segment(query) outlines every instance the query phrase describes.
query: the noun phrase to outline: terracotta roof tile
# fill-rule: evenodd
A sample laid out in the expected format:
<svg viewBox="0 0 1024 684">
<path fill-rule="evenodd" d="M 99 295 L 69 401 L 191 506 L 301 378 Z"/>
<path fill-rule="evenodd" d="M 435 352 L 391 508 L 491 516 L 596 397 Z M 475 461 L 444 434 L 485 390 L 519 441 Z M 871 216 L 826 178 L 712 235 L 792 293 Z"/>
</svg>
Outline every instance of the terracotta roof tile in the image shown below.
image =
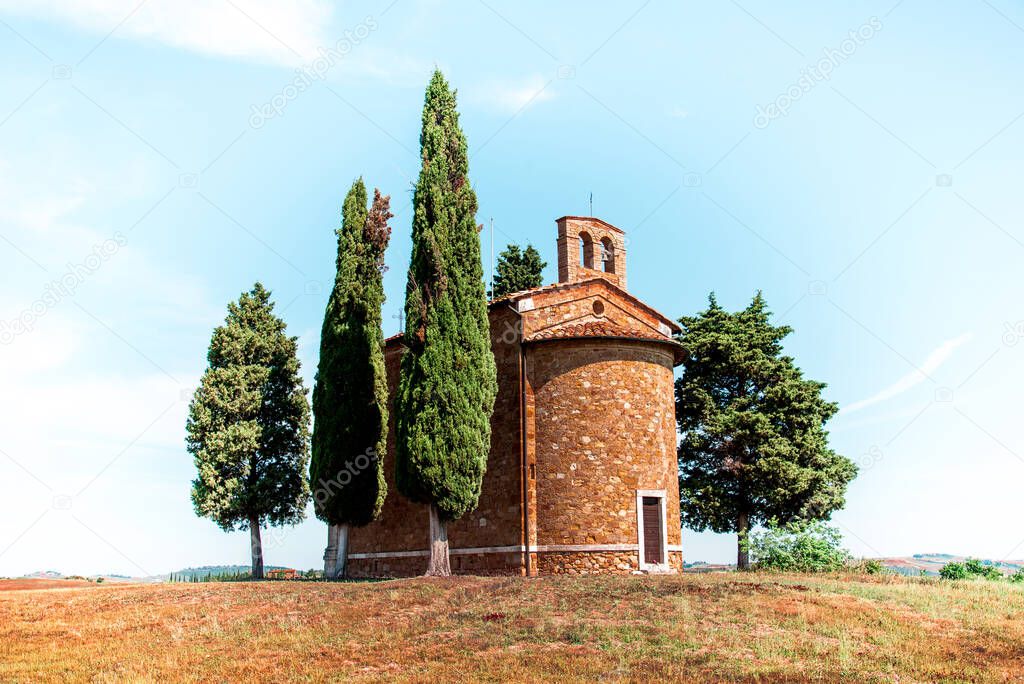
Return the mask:
<svg viewBox="0 0 1024 684">
<path fill-rule="evenodd" d="M 567 215 L 556 219 L 556 223 L 569 219 L 579 221 L 589 221 L 601 224 L 619 233 L 624 234 L 624 231 L 616 226 L 602 219 L 596 217 Z"/>
<path fill-rule="evenodd" d="M 627 291 L 603 278 L 597 277 L 573 282 L 559 282 L 522 291 L 507 294 L 499 298 L 490 301 L 488 306 L 493 307 L 502 303 L 515 301 L 528 296 L 533 296 L 545 292 L 572 289 L 591 283 L 602 283 L 637 305 L 663 320 L 675 332 L 681 332 L 677 323 Z"/>
<path fill-rule="evenodd" d="M 555 327 L 540 331 L 529 336 L 525 341 L 532 341 L 573 338 L 596 337 L 647 339 L 661 341 L 672 341 L 669 337 L 658 333 L 652 330 L 645 330 L 626 328 L 619 326 L 607 321 L 597 321 L 580 324 L 573 324 Z"/>
<path fill-rule="evenodd" d="M 550 284 L 506 294 L 498 298 L 490 300 L 489 305 L 492 306 L 499 303 L 515 300 L 527 295 L 531 295 L 550 290 L 556 290 L 560 288 L 575 286 L 578 283 L 554 283 Z"/>
</svg>

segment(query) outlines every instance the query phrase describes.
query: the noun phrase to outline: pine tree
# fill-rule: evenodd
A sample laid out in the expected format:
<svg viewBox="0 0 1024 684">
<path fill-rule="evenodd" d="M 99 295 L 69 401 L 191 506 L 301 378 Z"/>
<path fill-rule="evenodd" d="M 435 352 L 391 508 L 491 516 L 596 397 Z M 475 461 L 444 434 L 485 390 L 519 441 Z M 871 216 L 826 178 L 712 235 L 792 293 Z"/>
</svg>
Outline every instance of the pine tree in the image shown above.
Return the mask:
<svg viewBox="0 0 1024 684">
<path fill-rule="evenodd" d="M 285 323 L 275 316 L 269 292 L 259 283 L 229 306 L 225 323 L 214 330 L 208 354 L 208 367 L 191 402 L 187 428 L 187 445 L 199 473 L 193 482 L 192 499 L 197 515 L 210 518 L 224 530 L 249 529 L 253 579 L 263 579 L 263 559 L 260 529 L 263 524 L 277 526 L 301 522 L 310 496 L 306 473 L 309 455 L 309 406 L 299 370 L 295 338 L 287 336 Z"/>
<path fill-rule="evenodd" d="M 747 537 L 751 526 L 774 519 L 781 523 L 828 519 L 833 511 L 843 507 L 846 487 L 858 472 L 853 462 L 829 449 L 825 424 L 838 410 L 838 405 L 824 400 L 821 395 L 826 384 L 805 379 L 791 357 L 782 354 L 782 339 L 792 331 L 788 326 L 771 326 L 766 303 L 759 292 L 745 310 L 732 314 L 719 307 L 712 293 L 707 311 L 680 320 L 683 331 L 678 340 L 686 351 L 682 377 L 676 381 L 676 414 L 682 440 L 678 448 L 682 518 L 685 525 L 697 531 L 736 532 L 738 536 L 737 566 L 748 569 Z"/>
<path fill-rule="evenodd" d="M 346 573 L 349 526 L 364 526 L 378 517 L 387 492 L 383 464 L 388 427 L 388 392 L 384 362 L 381 308 L 385 299 L 382 278 L 384 253 L 390 238 L 389 199 L 376 189 L 372 207 L 366 211 L 367 193 L 362 178 L 354 182 L 344 201 L 342 225 L 337 234 L 336 281 L 326 309 L 321 336 L 319 367 L 313 395 L 314 426 L 310 472 L 316 516 L 328 524 L 328 545 L 325 555 L 325 577 L 332 578 Z"/>
<path fill-rule="evenodd" d="M 490 419 L 497 389 L 495 362 L 490 347 L 489 326 L 476 215 L 477 200 L 468 178 L 467 144 L 458 122 L 456 97 L 439 71 L 435 71 L 426 92 L 420 140 L 422 166 L 414 193 L 413 246 L 405 302 L 407 352 L 403 355 L 396 407 L 396 483 L 400 492 L 411 500 L 430 505 L 430 561 L 427 574 L 450 575 L 446 524 L 476 507 L 490 448 Z"/>
<path fill-rule="evenodd" d="M 508 294 L 538 287 L 542 284 L 542 271 L 548 265 L 541 258 L 540 254 L 533 246 L 528 244 L 525 250 L 521 250 L 518 244 L 509 244 L 504 251 L 500 253 L 495 269 L 493 289 L 489 296 L 493 299 L 498 299 Z"/>
</svg>

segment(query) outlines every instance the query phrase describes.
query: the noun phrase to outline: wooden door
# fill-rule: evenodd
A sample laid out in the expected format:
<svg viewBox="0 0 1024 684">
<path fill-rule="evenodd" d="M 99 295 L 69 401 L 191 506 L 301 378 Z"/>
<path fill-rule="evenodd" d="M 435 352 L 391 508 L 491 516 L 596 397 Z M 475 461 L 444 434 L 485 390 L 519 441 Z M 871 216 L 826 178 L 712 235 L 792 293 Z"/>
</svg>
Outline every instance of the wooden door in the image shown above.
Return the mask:
<svg viewBox="0 0 1024 684">
<path fill-rule="evenodd" d="M 644 563 L 649 564 L 659 564 L 663 563 L 661 500 L 657 497 L 642 497 L 642 519 L 644 538 Z"/>
</svg>

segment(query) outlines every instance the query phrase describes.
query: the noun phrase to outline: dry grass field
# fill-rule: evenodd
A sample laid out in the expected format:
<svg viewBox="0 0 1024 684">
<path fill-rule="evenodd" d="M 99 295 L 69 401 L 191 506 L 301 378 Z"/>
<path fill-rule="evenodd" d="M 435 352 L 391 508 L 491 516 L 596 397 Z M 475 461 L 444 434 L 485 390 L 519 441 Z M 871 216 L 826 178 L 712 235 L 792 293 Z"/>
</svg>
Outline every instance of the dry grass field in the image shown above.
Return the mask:
<svg viewBox="0 0 1024 684">
<path fill-rule="evenodd" d="M 23 579 L 0 579 L 0 592 L 8 591 L 46 589 L 67 588 L 85 588 L 93 586 L 100 586 L 85 580 L 53 579 L 44 579 L 27 578 Z"/>
<path fill-rule="evenodd" d="M 0 681 L 490 681 L 851 681 L 1024 681 L 1024 589 L 1014 585 L 979 582 L 954 583 L 893 577 L 771 575 L 754 573 L 663 577 L 414 579 L 371 583 L 312 583 L 290 582 L 134 585 L 0 592 Z"/>
</svg>

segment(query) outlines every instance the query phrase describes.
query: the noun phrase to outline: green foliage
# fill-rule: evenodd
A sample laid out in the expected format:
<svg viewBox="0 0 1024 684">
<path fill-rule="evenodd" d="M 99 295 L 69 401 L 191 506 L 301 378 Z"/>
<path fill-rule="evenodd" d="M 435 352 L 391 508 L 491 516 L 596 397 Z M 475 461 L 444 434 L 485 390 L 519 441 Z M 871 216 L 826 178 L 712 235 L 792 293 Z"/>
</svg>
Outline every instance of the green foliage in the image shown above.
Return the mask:
<svg viewBox="0 0 1024 684">
<path fill-rule="evenodd" d="M 751 526 L 774 519 L 785 522 L 826 519 L 844 504 L 845 489 L 858 472 L 853 462 L 830 449 L 824 424 L 837 412 L 838 406 L 821 398 L 824 383 L 804 379 L 791 357 L 783 355 L 782 339 L 792 331 L 788 326 L 771 326 L 766 303 L 759 292 L 745 310 L 733 314 L 722 309 L 711 294 L 708 309 L 696 315 L 679 319 L 684 332 L 677 338 L 685 350 L 682 377 L 675 382 L 677 422 L 682 438 L 678 450 L 680 477 L 681 511 L 684 524 L 698 531 L 737 532 L 746 520 Z"/>
<path fill-rule="evenodd" d="M 969 558 L 962 563 L 956 562 L 947 563 L 940 571 L 940 578 L 950 580 L 983 579 L 997 581 L 1003 580 L 1005 576 L 999 571 L 997 567 L 986 561 L 984 562 L 977 559 Z M 1022 575 L 1020 570 L 1010 579 L 1014 581 L 1024 581 L 1024 576 L 1016 580 L 1016 575 Z"/>
<path fill-rule="evenodd" d="M 518 244 L 509 244 L 504 251 L 500 253 L 495 266 L 493 289 L 489 294 L 492 299 L 498 299 L 508 294 L 538 287 L 542 284 L 542 271 L 548 265 L 542 260 L 538 251 L 531 245 L 527 245 L 526 250 L 521 250 Z"/>
<path fill-rule="evenodd" d="M 1016 583 L 1024 583 L 1024 568 L 1019 568 L 1014 574 L 1009 577 L 1010 581 Z"/>
<path fill-rule="evenodd" d="M 942 579 L 953 580 L 957 580 L 968 579 L 970 576 L 964 564 L 957 562 L 949 562 L 940 571 L 940 576 Z"/>
<path fill-rule="evenodd" d="M 954 562 L 947 563 L 940 571 L 940 578 L 951 580 L 976 579 L 984 579 L 997 581 L 1006 578 L 996 566 L 987 561 L 983 562 L 977 559 L 969 558 L 962 563 Z M 1024 581 L 1024 577 L 1020 580 L 1011 577 L 1013 581 Z M 1019 570 L 1017 574 L 1022 574 Z"/>
<path fill-rule="evenodd" d="M 435 71 L 426 93 L 420 138 L 422 166 L 414 193 L 413 246 L 405 302 L 407 352 L 403 355 L 396 404 L 396 485 L 412 501 L 436 504 L 443 520 L 454 520 L 476 507 L 490 447 L 490 423 L 497 387 L 495 363 L 490 345 L 488 313 L 475 212 L 478 202 L 468 179 L 467 143 L 458 123 L 456 97 L 439 71 Z"/>
<path fill-rule="evenodd" d="M 309 444 L 308 428 L 309 407 L 296 353 L 296 338 L 285 335 L 285 323 L 274 315 L 270 294 L 260 283 L 229 305 L 225 324 L 214 330 L 208 354 L 209 365 L 191 402 L 187 424 L 187 445 L 199 474 L 193 482 L 192 499 L 197 515 L 210 518 L 226 531 L 249 528 L 251 523 L 276 525 L 295 524 L 304 518 L 310 491 L 305 477 Z"/>
<path fill-rule="evenodd" d="M 849 564 L 851 557 L 848 551 L 842 547 L 842 538 L 839 530 L 820 521 L 778 523 L 772 519 L 765 528 L 752 533 L 749 538 L 749 549 L 758 568 L 777 571 L 812 572 L 835 572 L 843 569 Z"/>
<path fill-rule="evenodd" d="M 387 491 L 383 468 L 388 426 L 388 395 L 383 348 L 381 309 L 385 299 L 382 281 L 383 256 L 390 237 L 389 198 L 376 190 L 372 207 L 367 211 L 367 194 L 364 182 L 360 179 L 353 183 L 344 201 L 341 228 L 336 232 L 338 239 L 335 282 L 325 313 L 321 336 L 319 365 L 313 395 L 314 426 L 310 476 L 316 515 L 329 524 L 366 525 L 379 516 Z"/>
<path fill-rule="evenodd" d="M 877 559 L 866 559 L 860 563 L 859 568 L 861 572 L 870 575 L 877 575 L 886 573 L 887 571 L 886 567 Z"/>
</svg>

